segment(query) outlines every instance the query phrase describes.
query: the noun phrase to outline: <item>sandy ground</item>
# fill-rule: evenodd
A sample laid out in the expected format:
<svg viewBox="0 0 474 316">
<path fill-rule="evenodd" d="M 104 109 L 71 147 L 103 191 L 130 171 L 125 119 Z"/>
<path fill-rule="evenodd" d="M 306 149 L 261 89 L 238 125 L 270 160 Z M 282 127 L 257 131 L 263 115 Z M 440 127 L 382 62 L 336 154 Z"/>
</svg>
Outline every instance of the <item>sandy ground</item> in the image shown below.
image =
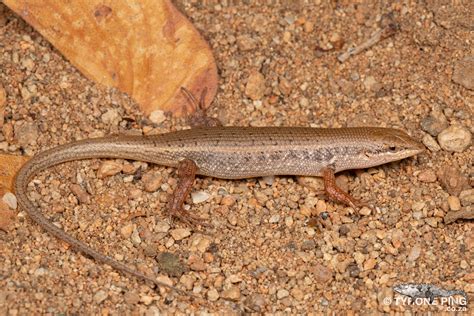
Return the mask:
<svg viewBox="0 0 474 316">
<path fill-rule="evenodd" d="M 468 7 L 460 5 L 443 6 L 437 1 L 384 4 L 380 1 L 355 5 L 348 1 L 315 1 L 313 5 L 275 5 L 270 7 L 247 5 L 203 5 L 197 1 L 177 4 L 209 41 L 218 65 L 220 77 L 219 90 L 210 114 L 222 120 L 225 125 L 342 127 L 371 125 L 402 128 L 429 148 L 417 157 L 367 170 L 341 173 L 337 182 L 354 196 L 375 205 L 374 209 L 355 210 L 326 200 L 291 176 L 231 181 L 199 177 L 193 190 L 197 195 L 187 201 L 191 212 L 208 219 L 216 228 L 199 230 L 177 222 L 169 223 L 165 208 L 167 197 L 176 185 L 175 170 L 136 162 L 95 160 L 67 163 L 40 174 L 31 187 L 30 196 L 57 225 L 95 248 L 142 271 L 156 274 L 163 280 L 195 294 L 198 300 L 154 288 L 87 258 L 41 230 L 19 209 L 8 231 L 0 231 L 0 315 L 64 314 L 141 315 L 199 312 L 289 314 L 317 314 L 347 310 L 352 313 L 381 312 L 470 310 L 472 306 L 409 304 L 391 288 L 400 283 L 429 283 L 445 289 L 464 290 L 472 299 L 474 291 L 474 236 L 472 220 L 448 221 L 459 212 L 472 213 L 473 193 L 473 152 L 470 146 L 473 129 L 473 19 Z M 131 99 L 114 89 L 106 89 L 84 78 L 40 35 L 0 3 L 0 81 L 7 95 L 0 149 L 7 154 L 30 155 L 69 141 L 131 130 L 138 133 L 164 132 L 188 127 L 183 119 L 168 118 L 157 125 L 143 115 Z M 337 56 L 367 40 L 387 20 L 395 26 L 393 35 L 341 63 Z M 112 176 L 100 177 L 102 167 L 112 164 L 123 170 Z M 325 214 L 329 214 L 322 227 L 314 224 Z"/>
</svg>

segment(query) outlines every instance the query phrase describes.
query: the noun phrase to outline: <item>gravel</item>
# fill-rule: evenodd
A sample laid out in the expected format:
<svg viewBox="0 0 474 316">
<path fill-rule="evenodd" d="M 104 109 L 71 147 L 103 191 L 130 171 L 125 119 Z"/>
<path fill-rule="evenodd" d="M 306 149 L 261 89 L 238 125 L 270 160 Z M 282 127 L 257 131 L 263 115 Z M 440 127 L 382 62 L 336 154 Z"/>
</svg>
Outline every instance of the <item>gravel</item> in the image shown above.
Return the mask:
<svg viewBox="0 0 474 316">
<path fill-rule="evenodd" d="M 386 304 L 386 298 L 394 299 L 393 285 L 410 282 L 430 283 L 449 289 L 461 289 L 473 296 L 472 255 L 474 236 L 472 225 L 473 185 L 472 113 L 471 20 L 467 10 L 461 3 L 445 6 L 435 1 L 424 3 L 374 2 L 314 2 L 300 6 L 243 4 L 202 4 L 195 1 L 177 4 L 209 42 L 219 68 L 219 91 L 209 112 L 227 125 L 254 126 L 299 126 L 332 127 L 369 125 L 401 128 L 423 142 L 429 150 L 413 158 L 363 171 L 344 172 L 336 179 L 343 189 L 374 207 L 356 210 L 328 200 L 319 192 L 321 180 L 279 176 L 264 179 L 226 180 L 198 177 L 191 192 L 205 192 L 209 197 L 196 204 L 191 196 L 185 201 L 193 215 L 205 218 L 213 227 L 189 227 L 176 219 L 171 221 L 167 212 L 168 197 L 176 186 L 176 170 L 144 163 L 94 159 L 63 164 L 39 174 L 30 186 L 30 197 L 54 223 L 90 246 L 164 282 L 178 286 L 198 297 L 194 299 L 161 289 L 152 289 L 148 284 L 121 274 L 76 252 L 70 246 L 49 235 L 32 222 L 21 208 L 10 221 L 8 230 L 0 232 L 3 248 L 0 263 L 0 311 L 4 314 L 205 314 L 209 312 L 224 314 L 260 313 L 265 314 L 332 314 L 343 310 L 355 315 L 361 310 L 377 313 L 437 313 L 447 306 Z M 6 154 L 30 155 L 69 141 L 119 133 L 152 134 L 187 128 L 186 120 L 156 112 L 148 119 L 128 96 L 85 79 L 73 66 L 17 16 L 0 4 L 0 125 L 0 147 Z M 386 14 L 391 14 L 403 30 L 340 64 L 336 56 L 370 37 Z M 175 268 L 166 273 L 155 258 L 164 253 L 171 253 Z"/>
</svg>

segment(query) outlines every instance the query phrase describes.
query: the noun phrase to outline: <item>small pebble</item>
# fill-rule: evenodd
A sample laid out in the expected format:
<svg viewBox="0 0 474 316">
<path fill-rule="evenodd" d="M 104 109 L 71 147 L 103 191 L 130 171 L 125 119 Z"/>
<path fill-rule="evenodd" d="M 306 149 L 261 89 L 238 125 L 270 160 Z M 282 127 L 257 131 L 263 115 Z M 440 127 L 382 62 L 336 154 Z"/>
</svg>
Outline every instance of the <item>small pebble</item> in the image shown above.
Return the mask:
<svg viewBox="0 0 474 316">
<path fill-rule="evenodd" d="M 466 206 L 474 204 L 474 189 L 469 189 L 460 192 L 459 197 L 460 201 L 463 206 Z"/>
<path fill-rule="evenodd" d="M 333 272 L 328 268 L 320 264 L 316 264 L 313 269 L 312 271 L 314 276 L 314 281 L 317 283 L 325 283 L 331 280 L 333 276 Z"/>
<path fill-rule="evenodd" d="M 140 296 L 140 302 L 144 303 L 143 304 L 148 306 L 149 305 L 154 301 L 154 297 L 147 295 L 144 295 Z"/>
<path fill-rule="evenodd" d="M 454 68 L 454 71 L 452 79 L 454 82 L 461 85 L 467 89 L 474 90 L 474 56 L 469 56 L 457 62 Z"/>
<path fill-rule="evenodd" d="M 162 311 L 156 306 L 153 305 L 149 307 L 144 314 L 146 316 L 160 316 L 162 315 Z"/>
<path fill-rule="evenodd" d="M 192 290 L 196 281 L 195 278 L 189 275 L 183 274 L 180 278 L 179 282 L 188 290 Z"/>
<path fill-rule="evenodd" d="M 241 295 L 239 287 L 235 286 L 232 286 L 225 290 L 221 293 L 221 297 L 224 299 L 233 301 L 237 301 L 240 299 Z"/>
<path fill-rule="evenodd" d="M 414 212 L 418 212 L 422 210 L 423 210 L 424 206 L 425 208 L 426 203 L 423 201 L 418 201 L 414 203 L 413 202 L 412 209 Z"/>
<path fill-rule="evenodd" d="M 100 290 L 96 292 L 93 297 L 95 303 L 98 304 L 102 303 L 103 301 L 107 299 L 108 295 L 105 291 L 101 290 Z"/>
<path fill-rule="evenodd" d="M 210 195 L 207 192 L 203 191 L 198 191 L 196 192 L 192 192 L 191 195 L 192 200 L 193 204 L 196 204 L 201 203 L 209 199 Z"/>
<path fill-rule="evenodd" d="M 130 238 L 131 234 L 132 235 L 134 228 L 134 224 L 131 224 L 131 223 L 122 227 L 120 230 L 121 235 L 126 239 Z"/>
<path fill-rule="evenodd" d="M 218 300 L 220 296 L 218 292 L 214 287 L 207 292 L 207 299 L 212 302 L 214 302 Z"/>
<path fill-rule="evenodd" d="M 183 239 L 191 235 L 191 231 L 187 228 L 178 228 L 170 231 L 170 233 L 174 240 L 178 241 Z"/>
<path fill-rule="evenodd" d="M 301 289 L 296 287 L 296 288 L 291 289 L 291 296 L 298 301 L 302 301 L 304 298 L 304 293 Z"/>
<path fill-rule="evenodd" d="M 121 172 L 122 170 L 122 163 L 119 162 L 114 160 L 107 160 L 109 161 L 104 161 L 99 167 L 99 168 L 97 172 L 97 176 L 102 179 L 106 177 L 112 176 L 117 174 Z"/>
<path fill-rule="evenodd" d="M 160 233 L 167 233 L 170 229 L 170 224 L 164 221 L 158 221 L 155 226 L 154 231 Z"/>
<path fill-rule="evenodd" d="M 378 83 L 374 77 L 372 76 L 367 76 L 364 80 L 364 85 L 366 89 L 366 90 L 373 91 L 374 91 L 378 84 Z"/>
<path fill-rule="evenodd" d="M 166 117 L 164 111 L 160 110 L 156 110 L 152 112 L 151 112 L 149 117 L 151 122 L 155 124 L 160 124 L 166 120 Z"/>
<path fill-rule="evenodd" d="M 367 207 L 365 207 L 365 206 L 361 208 L 359 212 L 362 215 L 367 216 L 371 214 L 371 209 Z"/>
<path fill-rule="evenodd" d="M 432 152 L 436 152 L 440 150 L 441 150 L 441 148 L 434 138 L 430 135 L 429 134 L 425 134 L 422 140 L 422 143 Z"/>
<path fill-rule="evenodd" d="M 467 177 L 463 175 L 457 167 L 451 166 L 446 166 L 446 165 L 439 168 L 437 172 L 437 176 L 440 183 L 443 188 L 451 195 L 455 196 L 459 196 L 460 192 L 468 185 L 469 181 Z"/>
<path fill-rule="evenodd" d="M 117 109 L 110 109 L 105 112 L 105 113 L 101 115 L 101 119 L 104 124 L 113 126 L 117 126 L 121 120 L 121 118 Z"/>
<path fill-rule="evenodd" d="M 437 178 L 436 173 L 435 174 L 434 170 L 428 169 L 426 170 L 424 170 L 418 174 L 418 179 L 422 182 L 428 183 L 432 183 L 436 182 Z"/>
<path fill-rule="evenodd" d="M 436 137 L 438 134 L 449 126 L 448 122 L 444 114 L 440 111 L 435 110 L 437 111 L 432 111 L 429 115 L 422 119 L 421 124 L 422 129 L 431 135 Z"/>
<path fill-rule="evenodd" d="M 156 257 L 156 261 L 161 272 L 165 274 L 161 276 L 165 281 L 166 284 L 172 285 L 172 281 L 168 276 L 178 277 L 183 275 L 183 273 L 187 271 L 187 266 L 180 261 L 179 256 L 173 253 L 165 252 L 161 252 Z M 191 255 L 190 258 L 196 256 Z"/>
<path fill-rule="evenodd" d="M 283 78 L 282 77 L 279 81 L 279 83 L 278 87 L 281 93 L 285 95 L 290 95 L 292 89 L 292 85 L 291 84 L 287 79 Z"/>
<path fill-rule="evenodd" d="M 269 223 L 278 223 L 280 219 L 280 215 L 276 214 L 274 215 L 272 215 L 269 220 Z"/>
<path fill-rule="evenodd" d="M 72 184 L 70 187 L 71 191 L 77 198 L 80 203 L 85 204 L 89 204 L 90 202 L 90 196 L 80 185 L 76 184 Z"/>
<path fill-rule="evenodd" d="M 265 297 L 261 294 L 255 293 L 250 293 L 246 298 L 244 302 L 245 302 L 245 306 L 247 306 L 252 310 L 258 312 L 263 312 L 264 309 L 266 305 Z"/>
<path fill-rule="evenodd" d="M 438 136 L 438 141 L 442 149 L 451 152 L 462 152 L 467 149 L 470 145 L 472 140 L 472 135 L 468 129 L 460 126 L 451 126 L 441 132 Z"/>
<path fill-rule="evenodd" d="M 160 187 L 162 183 L 162 176 L 156 173 L 150 171 L 150 172 L 145 173 L 142 177 L 143 184 L 144 186 L 144 190 L 147 192 L 153 192 L 157 191 Z"/>
<path fill-rule="evenodd" d="M 8 192 L 3 195 L 2 200 L 10 209 L 15 210 L 16 210 L 18 205 L 16 196 L 12 193 L 10 192 Z"/>
<path fill-rule="evenodd" d="M 231 206 L 235 204 L 236 200 L 236 198 L 234 196 L 230 195 L 225 195 L 221 200 L 221 205 L 227 206 Z"/>
<path fill-rule="evenodd" d="M 38 139 L 39 132 L 38 128 L 36 124 L 32 122 L 21 121 L 17 121 L 14 125 L 14 137 L 15 139 L 19 145 L 25 147 L 31 144 L 32 144 L 36 143 L 37 137 Z"/>
<path fill-rule="evenodd" d="M 407 257 L 407 260 L 412 262 L 417 260 L 420 256 L 421 252 L 421 248 L 420 245 L 416 244 L 416 245 L 412 247 Z"/>
<path fill-rule="evenodd" d="M 457 211 L 461 209 L 461 203 L 459 198 L 455 196 L 449 196 L 447 199 L 447 200 L 450 210 L 455 211 Z"/>
<path fill-rule="evenodd" d="M 237 38 L 237 44 L 240 50 L 244 51 L 248 51 L 253 49 L 255 48 L 257 43 L 256 40 L 251 37 L 247 35 L 242 35 Z"/>
<path fill-rule="evenodd" d="M 279 289 L 277 292 L 277 299 L 281 299 L 285 298 L 289 296 L 289 291 L 285 289 Z"/>
<path fill-rule="evenodd" d="M 133 245 L 134 244 L 136 246 L 140 245 L 142 242 L 141 237 L 140 239 L 139 233 L 137 229 L 134 229 L 133 231 L 130 239 Z"/>
<path fill-rule="evenodd" d="M 377 260 L 374 258 L 370 258 L 366 260 L 363 265 L 363 270 L 365 271 L 374 269 L 377 263 Z"/>
<path fill-rule="evenodd" d="M 273 185 L 273 184 L 275 180 L 275 176 L 266 176 L 261 179 L 266 183 L 266 184 L 270 186 Z"/>
<path fill-rule="evenodd" d="M 193 255 L 191 255 L 188 259 L 188 264 L 190 269 L 194 271 L 206 271 L 207 267 L 206 263 L 204 262 L 203 258 Z"/>
<path fill-rule="evenodd" d="M 209 247 L 211 243 L 211 239 L 207 236 L 201 234 L 197 234 L 193 236 L 192 241 L 190 248 L 191 251 L 197 251 L 201 253 L 204 253 Z"/>
<path fill-rule="evenodd" d="M 245 93 L 250 99 L 255 100 L 259 100 L 263 98 L 265 90 L 265 79 L 263 75 L 259 72 L 258 71 L 255 71 L 251 72 L 246 85 L 245 89 Z"/>
<path fill-rule="evenodd" d="M 311 21 L 306 21 L 304 24 L 304 32 L 309 33 L 313 32 L 314 28 L 314 23 L 310 22 Z"/>
</svg>

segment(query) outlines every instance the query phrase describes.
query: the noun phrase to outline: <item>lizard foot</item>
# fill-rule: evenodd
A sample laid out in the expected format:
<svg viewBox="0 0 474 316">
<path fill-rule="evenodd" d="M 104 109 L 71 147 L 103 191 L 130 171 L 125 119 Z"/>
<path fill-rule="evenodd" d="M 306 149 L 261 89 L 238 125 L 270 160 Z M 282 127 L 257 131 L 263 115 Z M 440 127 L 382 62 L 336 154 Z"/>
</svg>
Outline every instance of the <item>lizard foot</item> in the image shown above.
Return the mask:
<svg viewBox="0 0 474 316">
<path fill-rule="evenodd" d="M 195 109 L 194 113 L 188 117 L 188 122 L 193 128 L 200 127 L 211 127 L 222 126 L 222 124 L 217 118 L 209 117 L 207 114 L 207 110 L 205 107 L 205 100 L 207 89 L 204 89 L 201 95 L 199 103 L 194 96 L 190 91 L 183 87 L 181 87 L 181 91 L 186 97 L 191 107 Z"/>
</svg>

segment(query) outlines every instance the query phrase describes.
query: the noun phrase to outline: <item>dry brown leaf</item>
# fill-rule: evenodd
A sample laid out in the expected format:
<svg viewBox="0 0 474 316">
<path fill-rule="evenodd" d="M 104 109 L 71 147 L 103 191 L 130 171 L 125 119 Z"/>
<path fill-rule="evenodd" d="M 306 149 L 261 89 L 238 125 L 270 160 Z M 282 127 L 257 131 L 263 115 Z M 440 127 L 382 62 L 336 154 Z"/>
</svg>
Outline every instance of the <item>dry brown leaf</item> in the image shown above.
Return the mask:
<svg viewBox="0 0 474 316">
<path fill-rule="evenodd" d="M 30 157 L 0 154 L 0 191 L 5 191 L 5 188 L 8 192 L 13 190 L 13 183 L 15 176 L 17 172 Z"/>
<path fill-rule="evenodd" d="M 217 70 L 210 48 L 190 22 L 167 0 L 141 1 L 137 0 L 121 1 L 86 0 L 76 1 L 42 0 L 3 0 L 5 4 L 24 19 L 46 38 L 87 77 L 105 85 L 116 87 L 132 96 L 141 106 L 145 114 L 158 109 L 181 115 L 192 110 L 179 89 L 183 86 L 198 97 L 205 87 L 207 88 L 206 107 L 212 100 L 217 90 Z"/>
</svg>

